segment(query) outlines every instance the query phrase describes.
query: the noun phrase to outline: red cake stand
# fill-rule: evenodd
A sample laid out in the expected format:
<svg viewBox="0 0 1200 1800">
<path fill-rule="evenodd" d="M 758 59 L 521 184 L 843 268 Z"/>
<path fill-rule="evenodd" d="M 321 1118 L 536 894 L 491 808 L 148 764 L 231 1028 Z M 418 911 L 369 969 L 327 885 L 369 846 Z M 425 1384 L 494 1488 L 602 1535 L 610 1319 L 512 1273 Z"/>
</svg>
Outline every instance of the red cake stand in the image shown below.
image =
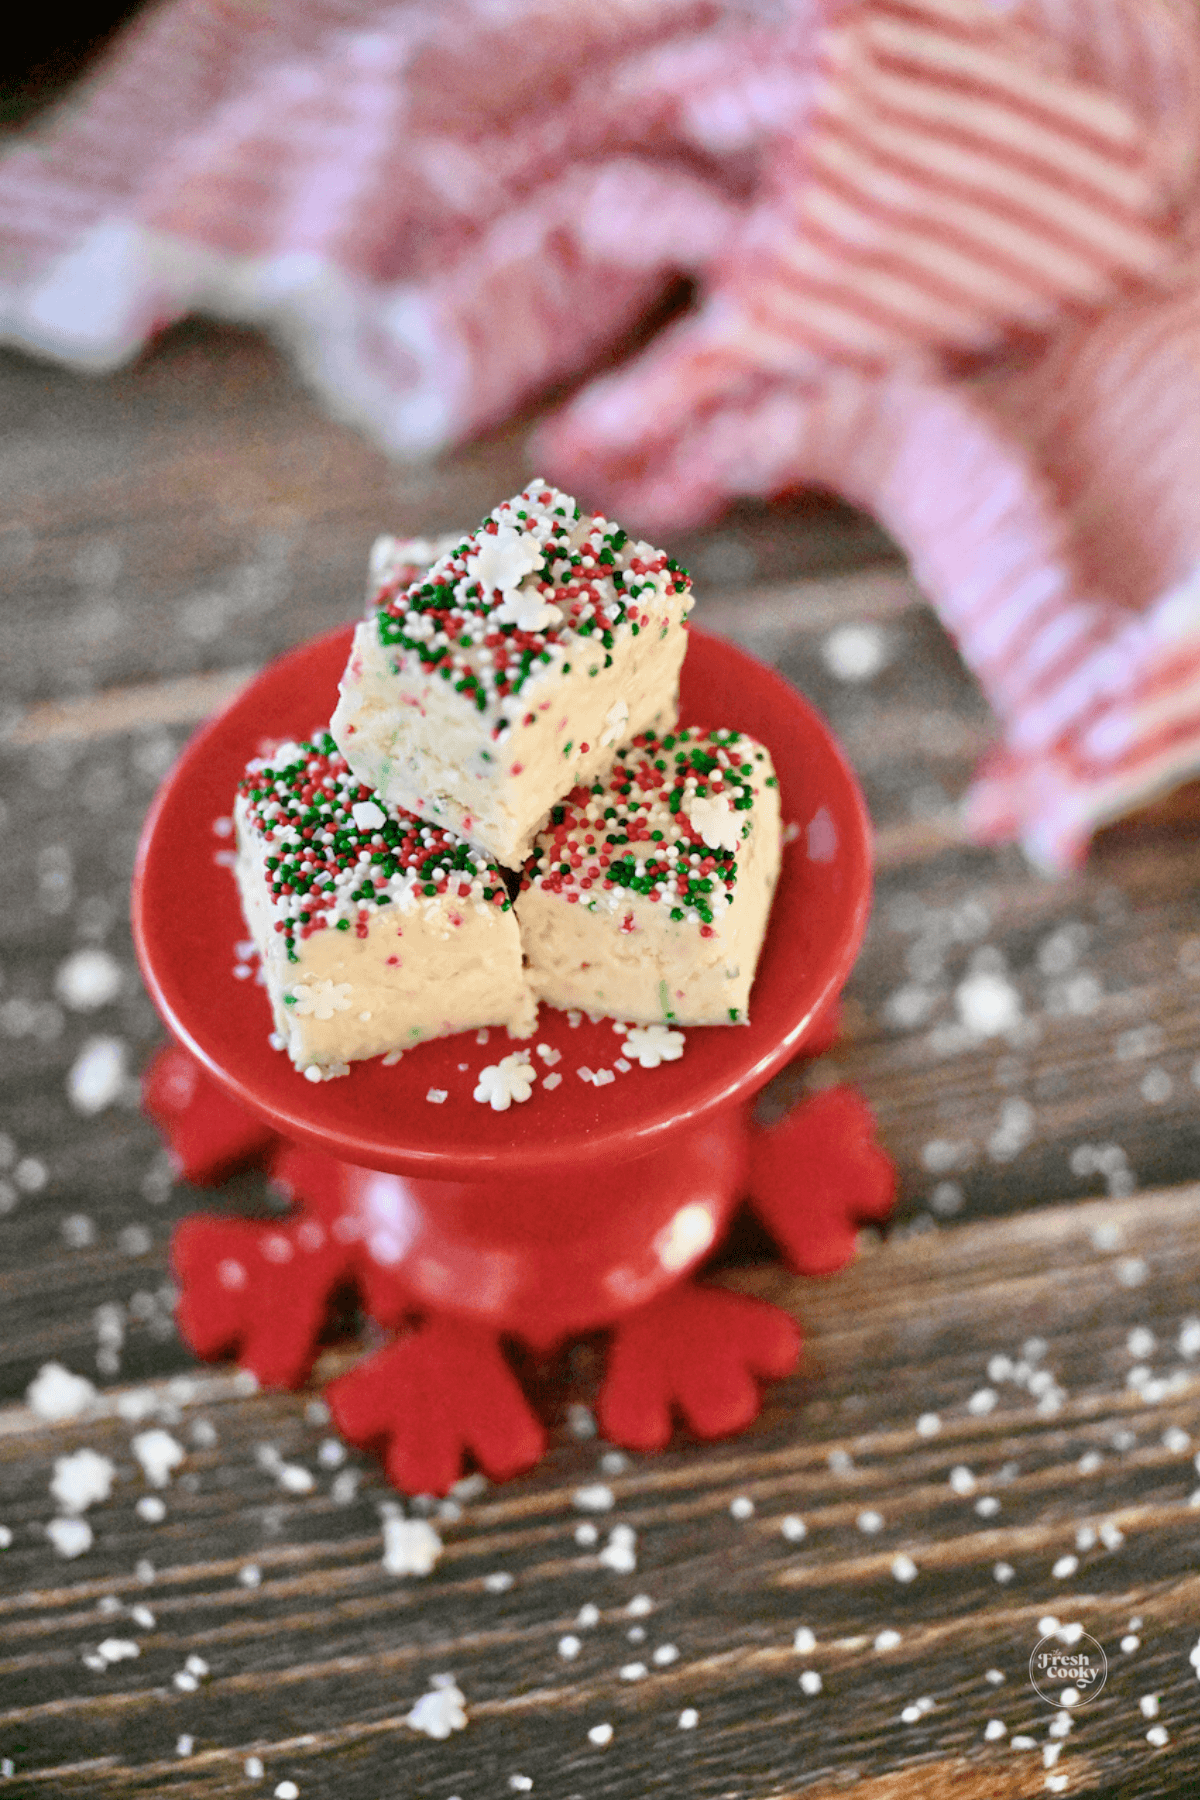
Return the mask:
<svg viewBox="0 0 1200 1800">
<path fill-rule="evenodd" d="M 156 797 L 143 830 L 133 886 L 133 927 L 142 973 L 176 1044 L 159 1053 L 144 1079 L 144 1099 L 187 1181 L 212 1184 L 245 1163 L 263 1164 L 294 1201 L 290 1216 L 271 1224 L 198 1215 L 179 1226 L 173 1245 L 182 1335 L 201 1357 L 234 1356 L 264 1384 L 295 1387 L 308 1378 L 332 1300 L 351 1286 L 366 1313 L 395 1336 L 326 1392 L 336 1425 L 348 1440 L 380 1450 L 390 1479 L 407 1492 L 445 1492 L 471 1460 L 498 1480 L 537 1462 L 545 1435 L 503 1353 L 506 1336 L 543 1352 L 577 1333 L 612 1327 L 598 1411 L 606 1438 L 641 1450 L 666 1444 L 676 1417 L 705 1438 L 742 1430 L 760 1409 L 759 1380 L 787 1374 L 800 1351 L 796 1323 L 777 1307 L 690 1279 L 745 1200 L 755 1209 L 795 1272 L 829 1274 L 852 1257 L 858 1225 L 887 1216 L 893 1195 L 893 1166 L 874 1143 L 867 1105 L 849 1088 L 825 1090 L 768 1130 L 751 1122 L 751 1099 L 784 1063 L 832 1041 L 839 995 L 863 937 L 870 901 L 869 829 L 860 792 L 826 724 L 782 678 L 731 645 L 693 629 L 681 679 L 681 721 L 742 728 L 770 747 L 779 777 L 787 843 L 747 1027 L 689 1028 L 680 1060 L 617 1070 L 624 1043 L 611 1024 L 542 1008 L 535 1044 L 548 1048 L 531 1101 L 499 1113 L 472 1099 L 480 1069 L 513 1049 L 503 1028 L 421 1044 L 389 1068 L 376 1059 L 331 1082 L 308 1083 L 270 1043 L 267 999 L 234 949 L 247 936 L 231 871 L 229 811 L 246 760 L 287 738 L 307 737 L 331 715 L 353 628 L 347 625 L 280 658 L 192 739 Z"/>
</svg>

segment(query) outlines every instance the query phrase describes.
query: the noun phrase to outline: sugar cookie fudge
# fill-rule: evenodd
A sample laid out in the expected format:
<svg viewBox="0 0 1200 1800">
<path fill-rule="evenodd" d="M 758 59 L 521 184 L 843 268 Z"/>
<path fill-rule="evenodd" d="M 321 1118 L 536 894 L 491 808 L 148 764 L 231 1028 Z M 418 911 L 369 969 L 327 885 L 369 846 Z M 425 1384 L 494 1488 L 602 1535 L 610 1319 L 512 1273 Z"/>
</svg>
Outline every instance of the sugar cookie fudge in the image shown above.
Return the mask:
<svg viewBox="0 0 1200 1800">
<path fill-rule="evenodd" d="M 692 603 L 688 576 L 660 551 L 636 541 L 600 515 L 581 515 L 573 499 L 539 481 L 489 515 L 481 527 L 410 585 L 383 580 L 374 617 L 358 626 L 330 731 L 352 770 L 386 802 L 461 833 L 508 867 L 519 868 L 551 806 L 579 782 L 590 782 L 609 767 L 616 747 L 647 728 L 668 729 L 675 719 L 679 668 L 686 648 L 685 617 Z"/>
<path fill-rule="evenodd" d="M 637 1023 L 719 1024 L 747 1022 L 748 1002 L 780 862 L 780 810 L 776 777 L 766 748 L 738 731 L 687 729 L 660 736 L 647 732 L 618 753 L 608 778 L 576 787 L 552 812 L 525 869 L 516 906 L 531 987 L 539 998 L 558 1008 L 577 1008 Z"/>
<path fill-rule="evenodd" d="M 267 759 L 252 761 L 238 789 L 234 812 L 238 848 L 235 870 L 247 924 L 261 957 L 275 1028 L 294 1065 L 313 1080 L 346 1073 L 352 1061 L 403 1050 L 426 1038 L 484 1025 L 507 1025 L 515 1036 L 531 1034 L 537 1010 L 524 976 L 518 928 L 502 875 L 484 854 L 447 831 L 384 805 L 356 778 L 326 734 L 317 743 L 285 743 Z"/>
</svg>

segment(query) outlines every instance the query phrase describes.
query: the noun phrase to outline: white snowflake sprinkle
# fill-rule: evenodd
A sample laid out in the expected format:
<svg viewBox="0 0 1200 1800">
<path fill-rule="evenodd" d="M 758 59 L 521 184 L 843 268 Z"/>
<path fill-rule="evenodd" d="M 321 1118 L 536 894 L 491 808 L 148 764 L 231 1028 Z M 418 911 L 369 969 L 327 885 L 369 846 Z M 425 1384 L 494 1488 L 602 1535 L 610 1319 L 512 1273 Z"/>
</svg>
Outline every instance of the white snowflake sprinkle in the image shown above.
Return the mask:
<svg viewBox="0 0 1200 1800">
<path fill-rule="evenodd" d="M 464 1729 L 467 1724 L 464 1696 L 450 1675 L 434 1675 L 430 1690 L 420 1697 L 403 1721 L 412 1728 L 432 1738 L 444 1740 L 454 1731 Z"/>
<path fill-rule="evenodd" d="M 167 1485 L 172 1471 L 185 1459 L 185 1448 L 165 1429 L 157 1428 L 135 1435 L 131 1447 L 148 1481 L 157 1488 Z"/>
<path fill-rule="evenodd" d="M 110 1459 L 88 1448 L 83 1448 L 72 1454 L 56 1459 L 50 1487 L 51 1495 L 65 1512 L 75 1513 L 84 1511 L 93 1504 L 107 1500 L 111 1491 L 116 1469 Z"/>
<path fill-rule="evenodd" d="M 335 984 L 332 980 L 319 978 L 293 984 L 291 991 L 294 1003 L 291 1008 L 299 1018 L 312 1017 L 322 1022 L 332 1019 L 334 1014 L 349 1011 L 352 1004 L 352 985 L 348 983 Z"/>
<path fill-rule="evenodd" d="M 683 1056 L 685 1044 L 684 1033 L 656 1024 L 651 1026 L 630 1028 L 625 1040 L 628 1055 L 644 1069 L 654 1069 L 664 1062 L 673 1062 Z"/>
<path fill-rule="evenodd" d="M 86 1552 L 92 1546 L 93 1536 L 91 1528 L 83 1518 L 73 1516 L 51 1519 L 44 1529 L 55 1550 L 66 1559 L 74 1558 Z"/>
<path fill-rule="evenodd" d="M 50 1423 L 57 1423 L 80 1416 L 97 1400 L 97 1391 L 90 1381 L 69 1371 L 56 1361 L 42 1366 L 26 1390 L 26 1402 L 38 1418 Z"/>
<path fill-rule="evenodd" d="M 485 1066 L 480 1072 L 473 1097 L 479 1103 L 488 1104 L 496 1111 L 507 1111 L 513 1102 L 524 1103 L 530 1099 L 537 1076 L 529 1059 L 528 1051 L 523 1050 L 506 1056 L 498 1064 Z"/>
<path fill-rule="evenodd" d="M 723 795 L 702 798 L 698 797 L 687 802 L 684 809 L 689 821 L 709 848 L 738 851 L 742 840 L 743 821 Z"/>
</svg>

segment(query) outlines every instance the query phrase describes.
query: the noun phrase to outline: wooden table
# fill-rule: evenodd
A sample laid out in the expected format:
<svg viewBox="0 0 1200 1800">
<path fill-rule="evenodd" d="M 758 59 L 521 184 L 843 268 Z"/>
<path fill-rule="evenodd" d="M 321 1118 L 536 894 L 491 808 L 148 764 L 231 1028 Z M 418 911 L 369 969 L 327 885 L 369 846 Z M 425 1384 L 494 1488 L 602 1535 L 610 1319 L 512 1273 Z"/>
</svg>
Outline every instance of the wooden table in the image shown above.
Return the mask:
<svg viewBox="0 0 1200 1800">
<path fill-rule="evenodd" d="M 6 661 L 1 922 L 0 1428 L 0 1676 L 0 1794 L 76 1796 L 299 1794 L 305 1800 L 689 1796 L 958 1797 L 1195 1795 L 1200 1784 L 1200 1686 L 1187 1656 L 1200 1634 L 1200 1510 L 1196 1509 L 1200 1315 L 1200 913 L 1200 807 L 1192 790 L 1103 835 L 1085 872 L 1061 883 L 1034 875 L 1016 850 L 979 851 L 962 840 L 954 809 L 991 727 L 979 695 L 886 541 L 860 518 L 817 500 L 742 512 L 673 549 L 696 573 L 699 621 L 774 661 L 828 713 L 860 770 L 879 834 L 877 909 L 834 1054 L 780 1078 L 770 1102 L 839 1077 L 861 1084 L 902 1175 L 895 1228 L 828 1284 L 789 1281 L 748 1230 L 735 1240 L 720 1279 L 783 1300 L 805 1325 L 806 1360 L 741 1440 L 616 1459 L 585 1430 L 596 1348 L 585 1345 L 536 1375 L 557 1431 L 544 1467 L 434 1519 L 445 1550 L 430 1576 L 395 1577 L 382 1567 L 380 1474 L 332 1444 L 317 1395 L 250 1394 L 233 1369 L 199 1369 L 173 1336 L 167 1253 L 172 1224 L 212 1198 L 174 1185 L 153 1129 L 138 1115 L 136 1073 L 162 1034 L 134 970 L 125 903 L 137 826 L 157 782 L 192 727 L 276 651 L 358 610 L 367 548 L 377 529 L 436 531 L 472 522 L 523 478 L 520 428 L 436 467 L 399 468 L 322 415 L 257 337 L 199 325 L 176 329 L 130 372 L 92 382 L 12 357 L 0 365 Z M 1108 1654 L 1107 1684 L 1063 1734 L 1027 1677 L 1046 1614 L 1095 1636 Z M 112 1495 L 88 1511 L 93 1547 L 67 1560 L 45 1538 L 54 1460 L 84 1446 L 116 1463 Z M 88 1416 L 50 1426 L 23 1404 L 27 1383 L 51 1359 L 97 1381 L 101 1398 Z M 466 1698 L 469 1726 L 442 1743 L 413 1731 L 404 1718 L 437 1673 L 452 1672 Z M 157 1422 L 188 1452 L 154 1512 L 130 1442 Z M 116 959 L 120 991 L 88 1012 L 59 970 L 85 944 Z M 596 1555 L 617 1522 L 637 1532 L 637 1571 L 613 1574 Z M 261 1181 L 241 1177 L 215 1204 L 269 1210 Z M 611 1511 L 583 1513 L 573 1496 L 598 1481 L 611 1487 Z M 308 1492 L 281 1483 L 279 1460 L 311 1472 Z M 98 1658 L 106 1638 L 137 1644 L 137 1658 Z"/>
</svg>

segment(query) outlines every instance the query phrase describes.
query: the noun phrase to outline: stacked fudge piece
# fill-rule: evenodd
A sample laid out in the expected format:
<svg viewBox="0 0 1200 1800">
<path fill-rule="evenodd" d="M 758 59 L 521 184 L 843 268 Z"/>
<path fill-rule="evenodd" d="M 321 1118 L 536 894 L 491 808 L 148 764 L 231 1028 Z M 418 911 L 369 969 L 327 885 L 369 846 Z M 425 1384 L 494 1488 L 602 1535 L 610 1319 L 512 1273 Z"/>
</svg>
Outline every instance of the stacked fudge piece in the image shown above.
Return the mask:
<svg viewBox="0 0 1200 1800">
<path fill-rule="evenodd" d="M 734 730 L 674 730 L 691 583 L 673 561 L 538 480 L 422 569 L 424 545 L 381 539 L 372 556 L 373 589 L 367 617 L 357 628 L 329 732 L 250 763 L 236 799 L 237 875 L 247 922 L 261 956 L 278 1036 L 296 1067 L 315 1080 L 346 1072 L 352 1060 L 400 1052 L 425 1038 L 493 1023 L 522 1038 L 535 1030 L 538 1000 L 638 1023 L 719 1024 L 743 1021 L 779 864 L 779 802 L 769 755 L 762 746 Z"/>
</svg>

